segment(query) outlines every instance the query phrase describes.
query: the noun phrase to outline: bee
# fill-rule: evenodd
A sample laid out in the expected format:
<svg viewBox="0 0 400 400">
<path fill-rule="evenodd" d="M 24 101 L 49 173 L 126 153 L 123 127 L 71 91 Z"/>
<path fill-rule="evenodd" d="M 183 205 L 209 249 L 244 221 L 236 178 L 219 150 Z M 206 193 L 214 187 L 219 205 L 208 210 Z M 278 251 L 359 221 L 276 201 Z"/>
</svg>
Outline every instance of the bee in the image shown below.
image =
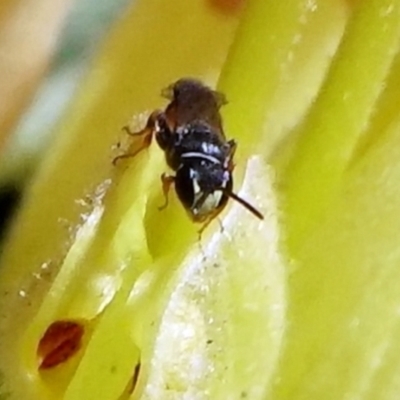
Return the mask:
<svg viewBox="0 0 400 400">
<path fill-rule="evenodd" d="M 206 225 L 224 209 L 230 198 L 238 202 L 259 219 L 263 220 L 263 215 L 253 206 L 233 192 L 233 183 L 234 157 L 237 145 L 234 139 L 227 140 L 224 132 L 220 109 L 226 102 L 225 96 L 221 93 L 211 89 L 200 81 L 190 78 L 183 78 L 172 84 L 162 91 L 162 96 L 170 101 L 164 111 L 158 110 L 152 112 L 148 119 L 146 126 L 140 132 L 132 132 L 128 125 L 123 128 L 129 135 L 142 138 L 141 144 L 135 152 L 123 154 L 114 158 L 114 164 L 121 159 L 135 156 L 144 149 L 149 147 L 154 136 L 160 148 L 164 151 L 167 164 L 176 173 L 172 175 L 162 174 L 161 177 L 165 203 L 161 208 L 165 208 L 168 203 L 168 195 L 171 185 L 175 185 L 175 190 L 180 201 L 192 220 Z"/>
</svg>

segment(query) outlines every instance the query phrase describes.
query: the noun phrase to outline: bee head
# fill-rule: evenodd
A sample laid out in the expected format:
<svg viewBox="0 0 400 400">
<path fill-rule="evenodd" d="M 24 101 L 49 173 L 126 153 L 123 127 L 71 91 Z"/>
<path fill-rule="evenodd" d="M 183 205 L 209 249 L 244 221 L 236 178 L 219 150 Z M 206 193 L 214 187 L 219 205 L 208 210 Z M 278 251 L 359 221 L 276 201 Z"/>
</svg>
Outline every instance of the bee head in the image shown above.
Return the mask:
<svg viewBox="0 0 400 400">
<path fill-rule="evenodd" d="M 179 199 L 193 220 L 197 222 L 201 222 L 220 212 L 228 202 L 229 197 L 228 193 L 232 191 L 233 181 L 231 172 L 221 164 L 201 159 L 196 159 L 184 162 L 177 171 L 175 179 L 175 188 Z"/>
</svg>

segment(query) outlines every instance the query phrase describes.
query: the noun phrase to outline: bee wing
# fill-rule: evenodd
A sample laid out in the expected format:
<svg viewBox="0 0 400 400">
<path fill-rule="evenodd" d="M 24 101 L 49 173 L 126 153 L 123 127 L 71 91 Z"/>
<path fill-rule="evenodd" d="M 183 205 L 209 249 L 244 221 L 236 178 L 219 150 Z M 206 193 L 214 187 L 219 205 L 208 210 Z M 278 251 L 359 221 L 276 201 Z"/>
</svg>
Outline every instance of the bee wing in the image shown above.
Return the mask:
<svg viewBox="0 0 400 400">
<path fill-rule="evenodd" d="M 222 93 L 218 91 L 212 91 L 217 105 L 218 109 L 227 104 L 228 102 L 226 96 Z"/>
<path fill-rule="evenodd" d="M 176 84 L 172 84 L 166 87 L 161 90 L 161 95 L 162 97 L 172 101 L 174 97 L 174 85 Z"/>
</svg>

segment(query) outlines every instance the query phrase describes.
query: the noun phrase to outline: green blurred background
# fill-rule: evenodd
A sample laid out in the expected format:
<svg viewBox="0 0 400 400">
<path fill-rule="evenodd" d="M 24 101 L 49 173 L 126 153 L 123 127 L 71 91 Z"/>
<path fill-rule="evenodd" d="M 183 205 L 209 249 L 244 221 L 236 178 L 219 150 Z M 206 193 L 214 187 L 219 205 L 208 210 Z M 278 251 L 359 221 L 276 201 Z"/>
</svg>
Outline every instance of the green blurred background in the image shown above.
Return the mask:
<svg viewBox="0 0 400 400">
<path fill-rule="evenodd" d="M 120 16 L 128 4 L 128 0 L 104 0 L 100 2 L 93 0 L 73 1 L 60 28 L 55 51 L 51 56 L 49 68 L 38 83 L 36 91 L 10 133 L 2 149 L 0 147 L 0 247 L 5 235 L 11 218 L 22 198 L 25 186 L 29 181 L 57 131 L 57 121 L 68 106 L 76 89 L 84 77 L 99 44 L 116 19 Z"/>
</svg>

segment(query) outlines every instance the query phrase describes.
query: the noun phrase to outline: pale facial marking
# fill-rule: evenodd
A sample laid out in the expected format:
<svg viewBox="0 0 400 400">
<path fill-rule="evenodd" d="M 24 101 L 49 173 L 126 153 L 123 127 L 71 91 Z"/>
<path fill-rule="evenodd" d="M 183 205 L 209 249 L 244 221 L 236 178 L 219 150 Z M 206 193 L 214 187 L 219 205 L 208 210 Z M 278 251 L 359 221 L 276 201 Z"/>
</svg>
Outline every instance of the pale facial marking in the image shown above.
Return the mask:
<svg viewBox="0 0 400 400">
<path fill-rule="evenodd" d="M 199 208 L 194 208 L 192 212 L 196 215 L 205 215 L 209 214 L 217 209 L 222 197 L 222 192 L 218 190 L 212 193 L 206 197 L 206 198 Z"/>
<path fill-rule="evenodd" d="M 201 189 L 197 179 L 197 175 L 195 171 L 191 169 L 190 172 L 190 176 L 193 186 L 193 190 L 194 198 L 192 206 L 192 211 L 194 215 L 199 216 L 205 216 L 211 213 L 217 209 L 222 199 L 223 193 L 221 190 L 216 190 L 208 195 L 205 199 L 200 205 L 195 207 L 197 203 L 202 197 L 204 193 Z M 226 188 L 227 181 L 224 181 L 222 187 L 222 188 Z"/>
<path fill-rule="evenodd" d="M 205 154 L 209 154 L 218 153 L 219 151 L 219 150 L 218 146 L 215 145 L 210 143 L 202 142 L 201 146 L 203 151 Z"/>
</svg>

